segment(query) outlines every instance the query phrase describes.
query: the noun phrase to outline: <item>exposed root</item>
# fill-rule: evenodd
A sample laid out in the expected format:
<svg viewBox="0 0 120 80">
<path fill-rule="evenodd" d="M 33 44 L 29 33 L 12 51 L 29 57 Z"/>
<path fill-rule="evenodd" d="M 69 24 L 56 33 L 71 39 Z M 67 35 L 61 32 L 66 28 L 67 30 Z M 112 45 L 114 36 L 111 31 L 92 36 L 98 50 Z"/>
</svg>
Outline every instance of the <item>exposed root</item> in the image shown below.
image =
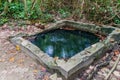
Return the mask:
<svg viewBox="0 0 120 80">
<path fill-rule="evenodd" d="M 91 74 L 90 72 L 86 79 L 87 80 L 91 80 L 93 77 L 97 72 L 97 71 L 103 67 L 107 66 L 107 64 L 108 66 L 112 58 L 113 54 L 112 52 L 111 54 L 107 55 L 105 59 L 104 60 L 97 63 L 94 68 L 91 72 Z"/>
<path fill-rule="evenodd" d="M 105 80 L 108 80 L 110 76 L 115 69 L 120 59 L 120 54 L 119 54 L 117 59 L 114 65 L 108 74 L 105 78 Z"/>
<path fill-rule="evenodd" d="M 95 66 L 95 67 L 91 73 L 90 73 L 86 79 L 87 80 L 91 80 L 95 73 L 97 73 L 97 72 L 101 67 L 106 66 L 108 65 L 110 61 L 105 61 L 107 62 L 103 62 Z"/>
</svg>

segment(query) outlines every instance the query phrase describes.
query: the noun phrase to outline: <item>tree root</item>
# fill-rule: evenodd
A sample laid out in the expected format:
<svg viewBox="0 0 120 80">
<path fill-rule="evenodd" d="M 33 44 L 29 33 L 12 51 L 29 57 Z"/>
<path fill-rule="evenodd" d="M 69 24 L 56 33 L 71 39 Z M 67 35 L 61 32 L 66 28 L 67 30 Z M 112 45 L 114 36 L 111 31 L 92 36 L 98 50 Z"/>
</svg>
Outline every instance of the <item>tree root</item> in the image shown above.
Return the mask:
<svg viewBox="0 0 120 80">
<path fill-rule="evenodd" d="M 120 54 L 119 54 L 117 59 L 114 65 L 108 74 L 105 78 L 105 80 L 108 80 L 110 76 L 115 69 L 120 59 Z"/>
<path fill-rule="evenodd" d="M 104 60 L 97 63 L 97 64 L 91 73 L 90 72 L 86 79 L 87 80 L 92 80 L 92 79 L 94 75 L 95 74 L 96 74 L 98 70 L 102 67 L 109 65 L 110 62 L 112 58 L 113 54 L 112 52 L 109 56 L 108 54 L 107 56 Z"/>
<path fill-rule="evenodd" d="M 89 74 L 86 80 L 91 80 L 94 74 L 97 73 L 97 72 L 101 67 L 106 66 L 108 65 L 110 61 L 106 61 L 106 62 L 101 63 L 95 66 L 94 70 Z"/>
</svg>

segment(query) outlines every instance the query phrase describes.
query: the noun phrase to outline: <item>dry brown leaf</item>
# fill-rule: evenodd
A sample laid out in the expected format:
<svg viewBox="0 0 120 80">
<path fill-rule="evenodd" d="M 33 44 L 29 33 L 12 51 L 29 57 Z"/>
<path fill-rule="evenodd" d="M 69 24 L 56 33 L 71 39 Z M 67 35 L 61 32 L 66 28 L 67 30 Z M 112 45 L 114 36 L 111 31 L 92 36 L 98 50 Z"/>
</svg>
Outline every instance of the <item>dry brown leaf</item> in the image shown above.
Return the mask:
<svg viewBox="0 0 120 80">
<path fill-rule="evenodd" d="M 120 32 L 120 29 L 115 30 L 118 32 Z"/>
<path fill-rule="evenodd" d="M 16 45 L 16 50 L 19 51 L 20 51 L 20 46 L 18 45 Z"/>
<path fill-rule="evenodd" d="M 113 37 L 112 39 L 111 37 L 110 42 L 114 42 L 115 41 Z"/>
<path fill-rule="evenodd" d="M 19 62 L 17 63 L 20 63 L 25 62 L 23 61 L 25 60 L 21 59 L 17 61 Z"/>
<path fill-rule="evenodd" d="M 102 35 L 98 34 L 94 34 L 97 36 L 103 41 L 106 37 Z"/>
<path fill-rule="evenodd" d="M 36 69 L 32 71 L 35 73 L 37 73 L 39 71 Z"/>
<path fill-rule="evenodd" d="M 59 58 L 60 57 L 54 57 L 54 61 L 57 61 Z"/>
<path fill-rule="evenodd" d="M 117 50 L 115 50 L 114 53 L 116 55 L 118 55 L 120 52 Z"/>
<path fill-rule="evenodd" d="M 11 53 L 15 54 L 16 52 L 16 50 L 14 49 L 12 49 L 6 52 L 9 54 L 11 54 Z"/>
<path fill-rule="evenodd" d="M 44 80 L 49 80 L 49 76 L 47 75 L 45 75 L 43 79 Z"/>
<path fill-rule="evenodd" d="M 10 62 L 14 62 L 15 58 L 13 57 L 12 56 L 9 60 Z"/>
<path fill-rule="evenodd" d="M 40 68 L 41 71 L 46 71 L 46 67 L 45 69 L 42 65 Z"/>
<path fill-rule="evenodd" d="M 0 62 L 4 62 L 6 60 L 4 59 L 0 59 Z"/>
<path fill-rule="evenodd" d="M 112 60 L 115 61 L 118 59 L 116 57 L 112 57 Z"/>
</svg>

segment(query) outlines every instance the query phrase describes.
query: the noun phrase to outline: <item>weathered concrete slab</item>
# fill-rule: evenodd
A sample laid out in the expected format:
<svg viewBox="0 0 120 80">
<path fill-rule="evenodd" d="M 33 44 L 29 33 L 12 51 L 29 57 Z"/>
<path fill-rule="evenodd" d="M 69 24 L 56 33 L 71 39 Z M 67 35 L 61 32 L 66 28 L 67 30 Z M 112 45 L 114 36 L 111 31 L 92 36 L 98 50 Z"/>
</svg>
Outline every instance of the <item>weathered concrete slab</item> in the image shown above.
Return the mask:
<svg viewBox="0 0 120 80">
<path fill-rule="evenodd" d="M 72 27 L 78 30 L 88 31 L 89 32 L 94 33 L 98 33 L 107 36 L 106 39 L 95 44 L 94 44 L 82 51 L 77 54 L 69 59 L 68 60 L 67 62 L 63 60 L 59 59 L 56 61 L 51 57 L 46 54 L 42 51 L 36 46 L 27 40 L 26 40 L 19 35 L 20 36 L 15 36 L 10 39 L 13 44 L 18 45 L 20 46 L 23 51 L 24 51 L 35 60 L 39 61 L 41 64 L 47 68 L 56 72 L 59 72 L 65 79 L 69 79 L 70 80 L 69 77 L 70 77 L 75 73 L 81 69 L 89 65 L 97 58 L 99 58 L 99 56 L 103 55 L 105 51 L 112 48 L 117 42 L 120 42 L 120 29 L 110 26 L 102 26 L 100 27 L 93 24 L 89 24 L 78 22 L 66 20 L 62 20 L 64 21 L 60 21 L 47 28 L 47 29 L 42 32 L 45 32 L 51 30 L 60 28 L 64 28 L 65 26 L 70 27 Z M 24 35 L 27 36 L 32 36 L 30 35 Z"/>
</svg>

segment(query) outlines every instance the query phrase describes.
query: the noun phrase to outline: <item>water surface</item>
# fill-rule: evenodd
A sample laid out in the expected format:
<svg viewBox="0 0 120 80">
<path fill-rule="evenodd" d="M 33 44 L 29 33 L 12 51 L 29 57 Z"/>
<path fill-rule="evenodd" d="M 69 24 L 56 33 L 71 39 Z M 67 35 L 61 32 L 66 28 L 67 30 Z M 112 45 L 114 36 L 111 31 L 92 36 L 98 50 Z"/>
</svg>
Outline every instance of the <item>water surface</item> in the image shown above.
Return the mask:
<svg viewBox="0 0 120 80">
<path fill-rule="evenodd" d="M 52 57 L 57 57 L 67 59 L 65 58 L 69 58 L 73 56 L 83 50 L 87 47 L 88 47 L 93 44 L 99 41 L 99 38 L 93 34 L 91 33 L 86 32 L 77 30 L 68 30 L 56 29 L 58 30 L 54 30 L 44 33 L 42 33 L 35 36 L 37 37 L 33 38 L 35 39 L 30 41 L 35 44 L 37 46 L 43 51 L 47 54 Z"/>
</svg>

